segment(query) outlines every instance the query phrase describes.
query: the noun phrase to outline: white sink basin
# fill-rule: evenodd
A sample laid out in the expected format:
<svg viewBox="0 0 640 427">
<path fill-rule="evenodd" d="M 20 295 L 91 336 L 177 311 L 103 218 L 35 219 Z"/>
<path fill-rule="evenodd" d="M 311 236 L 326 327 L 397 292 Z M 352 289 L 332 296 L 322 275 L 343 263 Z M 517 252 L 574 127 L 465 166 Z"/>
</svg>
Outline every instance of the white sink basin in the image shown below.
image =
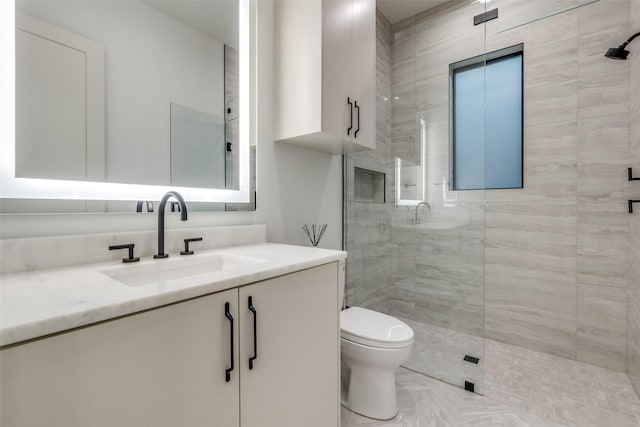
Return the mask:
<svg viewBox="0 0 640 427">
<path fill-rule="evenodd" d="M 220 253 L 208 254 L 170 257 L 166 259 L 150 260 L 141 264 L 131 265 L 124 265 L 99 271 L 101 273 L 124 284 L 132 287 L 164 282 L 198 275 L 242 269 L 265 261 L 261 259 L 243 256 Z"/>
</svg>

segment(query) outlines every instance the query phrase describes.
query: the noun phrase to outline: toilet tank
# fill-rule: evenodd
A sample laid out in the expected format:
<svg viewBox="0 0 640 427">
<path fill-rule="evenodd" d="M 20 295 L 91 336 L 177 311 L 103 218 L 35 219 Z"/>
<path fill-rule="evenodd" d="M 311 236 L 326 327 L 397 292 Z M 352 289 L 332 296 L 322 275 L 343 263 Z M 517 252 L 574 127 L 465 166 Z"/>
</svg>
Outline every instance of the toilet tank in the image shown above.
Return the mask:
<svg viewBox="0 0 640 427">
<path fill-rule="evenodd" d="M 338 261 L 338 275 L 339 297 L 339 310 L 341 310 L 345 307 L 346 303 L 345 291 L 346 273 L 346 261 L 347 260 L 343 259 Z"/>
</svg>

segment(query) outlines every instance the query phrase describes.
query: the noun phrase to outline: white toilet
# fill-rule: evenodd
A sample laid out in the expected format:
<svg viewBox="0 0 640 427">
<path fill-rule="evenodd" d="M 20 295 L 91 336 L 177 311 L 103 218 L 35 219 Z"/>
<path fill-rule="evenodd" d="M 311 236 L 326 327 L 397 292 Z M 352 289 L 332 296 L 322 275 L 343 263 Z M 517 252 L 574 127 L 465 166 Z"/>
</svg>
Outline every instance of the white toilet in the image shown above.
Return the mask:
<svg viewBox="0 0 640 427">
<path fill-rule="evenodd" d="M 395 380 L 395 370 L 408 359 L 413 343 L 413 330 L 405 323 L 388 315 L 358 307 L 351 307 L 341 311 L 341 349 L 342 405 L 354 412 L 370 418 L 385 420 L 392 418 L 398 413 Z M 344 279 L 340 285 L 342 293 L 344 288 Z M 344 265 L 340 267 L 344 272 Z"/>
</svg>

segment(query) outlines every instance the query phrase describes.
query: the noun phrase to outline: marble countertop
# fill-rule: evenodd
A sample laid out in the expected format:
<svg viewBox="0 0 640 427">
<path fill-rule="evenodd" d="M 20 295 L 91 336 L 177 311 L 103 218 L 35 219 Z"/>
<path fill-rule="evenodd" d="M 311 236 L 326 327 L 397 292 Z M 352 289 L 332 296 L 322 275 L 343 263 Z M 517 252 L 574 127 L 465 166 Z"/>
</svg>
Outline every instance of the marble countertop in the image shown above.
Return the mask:
<svg viewBox="0 0 640 427">
<path fill-rule="evenodd" d="M 127 264 L 108 262 L 9 274 L 0 276 L 0 347 L 79 327 L 184 300 L 264 280 L 346 258 L 346 252 L 316 248 L 270 243 L 262 243 L 245 246 L 236 246 L 198 252 L 190 257 L 190 261 L 219 254 L 241 257 L 250 257 L 260 260 L 235 269 L 195 275 L 137 286 L 128 286 L 100 272 L 118 267 L 130 265 L 134 267 L 161 263 L 166 261 L 144 258 L 139 263 Z M 183 258 L 176 254 L 169 258 Z"/>
</svg>

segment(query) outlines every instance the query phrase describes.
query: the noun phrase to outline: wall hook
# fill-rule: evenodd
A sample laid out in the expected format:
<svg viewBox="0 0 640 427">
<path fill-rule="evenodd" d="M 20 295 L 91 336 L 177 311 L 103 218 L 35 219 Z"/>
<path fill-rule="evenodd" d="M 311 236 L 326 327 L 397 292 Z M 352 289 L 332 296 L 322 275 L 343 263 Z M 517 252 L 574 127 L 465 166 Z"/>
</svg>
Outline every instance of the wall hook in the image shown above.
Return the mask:
<svg viewBox="0 0 640 427">
<path fill-rule="evenodd" d="M 633 213 L 633 203 L 640 203 L 640 200 L 628 200 L 628 209 L 630 214 Z"/>
<path fill-rule="evenodd" d="M 632 169 L 630 166 L 628 169 L 628 179 L 629 181 L 640 180 L 640 177 L 633 177 Z"/>
</svg>

